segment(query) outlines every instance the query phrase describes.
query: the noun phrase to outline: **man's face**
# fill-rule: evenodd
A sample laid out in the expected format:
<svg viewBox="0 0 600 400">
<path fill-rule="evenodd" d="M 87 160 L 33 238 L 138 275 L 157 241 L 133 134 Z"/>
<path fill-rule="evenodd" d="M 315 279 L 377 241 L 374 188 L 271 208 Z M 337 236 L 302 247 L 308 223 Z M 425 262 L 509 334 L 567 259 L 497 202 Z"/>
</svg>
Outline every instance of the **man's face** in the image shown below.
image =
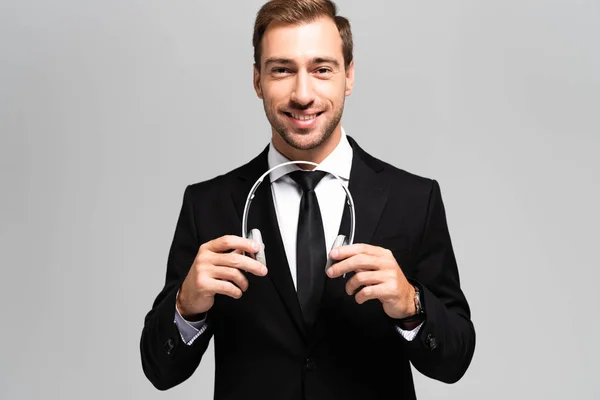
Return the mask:
<svg viewBox="0 0 600 400">
<path fill-rule="evenodd" d="M 274 131 L 292 148 L 300 150 L 309 150 L 317 147 L 327 140 L 334 132 L 341 134 L 340 122 L 343 111 L 345 96 L 350 95 L 353 85 L 354 68 L 353 63 L 345 70 L 342 48 L 342 40 L 334 22 L 328 18 L 320 18 L 313 22 L 300 25 L 269 25 L 262 39 L 261 71 L 254 69 L 254 84 L 257 94 L 263 101 L 266 115 Z"/>
</svg>

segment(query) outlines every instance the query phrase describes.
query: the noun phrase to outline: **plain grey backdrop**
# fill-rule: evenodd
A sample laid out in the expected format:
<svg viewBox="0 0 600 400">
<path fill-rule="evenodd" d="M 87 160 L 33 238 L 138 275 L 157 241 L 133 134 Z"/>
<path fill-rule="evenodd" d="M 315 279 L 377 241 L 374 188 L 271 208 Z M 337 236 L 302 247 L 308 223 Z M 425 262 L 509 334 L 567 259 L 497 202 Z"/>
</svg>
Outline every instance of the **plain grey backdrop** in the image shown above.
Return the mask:
<svg viewBox="0 0 600 400">
<path fill-rule="evenodd" d="M 0 390 L 1 399 L 156 399 L 213 398 L 213 345 L 192 378 L 168 392 L 156 391 L 142 373 L 138 346 L 144 317 L 163 284 L 167 256 L 185 186 L 221 174 L 250 160 L 269 143 L 270 128 L 252 86 L 252 26 L 262 0 L 226 2 L 176 1 L 1 0 L 0 5 L 0 161 L 1 165 Z M 399 167 L 440 181 L 463 285 L 478 335 L 473 363 L 461 382 L 449 386 L 415 374 L 420 399 L 600 399 L 599 368 L 600 349 L 599 274 L 600 132 L 600 2 L 579 0 L 531 1 L 428 1 L 338 0 L 340 12 L 351 20 L 355 39 L 356 86 L 347 101 L 342 125 L 367 151 Z"/>
</svg>

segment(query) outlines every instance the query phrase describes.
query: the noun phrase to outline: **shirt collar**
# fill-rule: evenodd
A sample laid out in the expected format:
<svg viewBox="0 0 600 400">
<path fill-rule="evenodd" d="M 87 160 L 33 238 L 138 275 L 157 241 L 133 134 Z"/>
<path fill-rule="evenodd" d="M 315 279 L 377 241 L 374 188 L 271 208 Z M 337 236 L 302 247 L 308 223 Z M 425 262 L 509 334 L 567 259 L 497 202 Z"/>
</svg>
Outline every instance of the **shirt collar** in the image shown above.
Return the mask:
<svg viewBox="0 0 600 400">
<path fill-rule="evenodd" d="M 344 180 L 349 180 L 350 173 L 351 169 L 353 152 L 346 135 L 344 128 L 342 126 L 342 133 L 340 142 L 336 147 L 315 169 L 324 171 L 336 175 Z M 270 169 L 280 164 L 290 161 L 276 149 L 271 141 L 269 146 L 268 157 L 268 164 Z M 277 168 L 270 173 L 270 181 L 273 182 L 293 171 L 300 169 L 299 164 L 291 164 Z"/>
</svg>

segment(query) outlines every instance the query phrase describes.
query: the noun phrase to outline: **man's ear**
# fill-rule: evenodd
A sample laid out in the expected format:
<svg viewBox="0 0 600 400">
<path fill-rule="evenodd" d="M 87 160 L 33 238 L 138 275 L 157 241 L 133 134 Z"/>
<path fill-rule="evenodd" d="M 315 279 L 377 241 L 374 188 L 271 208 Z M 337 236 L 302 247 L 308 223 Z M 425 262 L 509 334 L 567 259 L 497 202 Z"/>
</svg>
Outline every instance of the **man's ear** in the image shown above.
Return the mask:
<svg viewBox="0 0 600 400">
<path fill-rule="evenodd" d="M 262 87 L 261 89 L 260 77 L 260 73 L 256 65 L 257 64 L 254 64 L 253 69 L 253 80 L 254 88 L 258 97 L 263 100 Z"/>
<path fill-rule="evenodd" d="M 346 83 L 345 96 L 349 96 L 352 93 L 354 85 L 354 60 L 352 60 L 346 70 Z"/>
</svg>

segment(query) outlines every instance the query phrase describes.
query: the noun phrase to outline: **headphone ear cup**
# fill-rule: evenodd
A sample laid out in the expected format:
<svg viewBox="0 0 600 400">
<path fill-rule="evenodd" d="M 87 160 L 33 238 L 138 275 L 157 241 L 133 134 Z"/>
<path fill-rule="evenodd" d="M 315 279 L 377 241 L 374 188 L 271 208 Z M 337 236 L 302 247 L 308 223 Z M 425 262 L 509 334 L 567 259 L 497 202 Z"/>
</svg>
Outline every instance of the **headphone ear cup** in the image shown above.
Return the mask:
<svg viewBox="0 0 600 400">
<path fill-rule="evenodd" d="M 248 239 L 258 242 L 261 247 L 259 251 L 257 253 L 253 254 L 252 253 L 248 254 L 250 257 L 258 261 L 262 264 L 266 266 L 266 257 L 264 249 L 262 246 L 263 244 L 261 232 L 257 229 L 255 228 L 250 231 L 248 235 Z"/>
<path fill-rule="evenodd" d="M 335 240 L 332 246 L 331 250 L 335 249 L 335 248 L 343 246 L 347 244 L 346 237 L 345 235 L 338 235 Z M 329 256 L 328 252 L 326 267 L 325 266 L 325 271 L 331 267 L 336 261 L 332 260 Z"/>
</svg>

